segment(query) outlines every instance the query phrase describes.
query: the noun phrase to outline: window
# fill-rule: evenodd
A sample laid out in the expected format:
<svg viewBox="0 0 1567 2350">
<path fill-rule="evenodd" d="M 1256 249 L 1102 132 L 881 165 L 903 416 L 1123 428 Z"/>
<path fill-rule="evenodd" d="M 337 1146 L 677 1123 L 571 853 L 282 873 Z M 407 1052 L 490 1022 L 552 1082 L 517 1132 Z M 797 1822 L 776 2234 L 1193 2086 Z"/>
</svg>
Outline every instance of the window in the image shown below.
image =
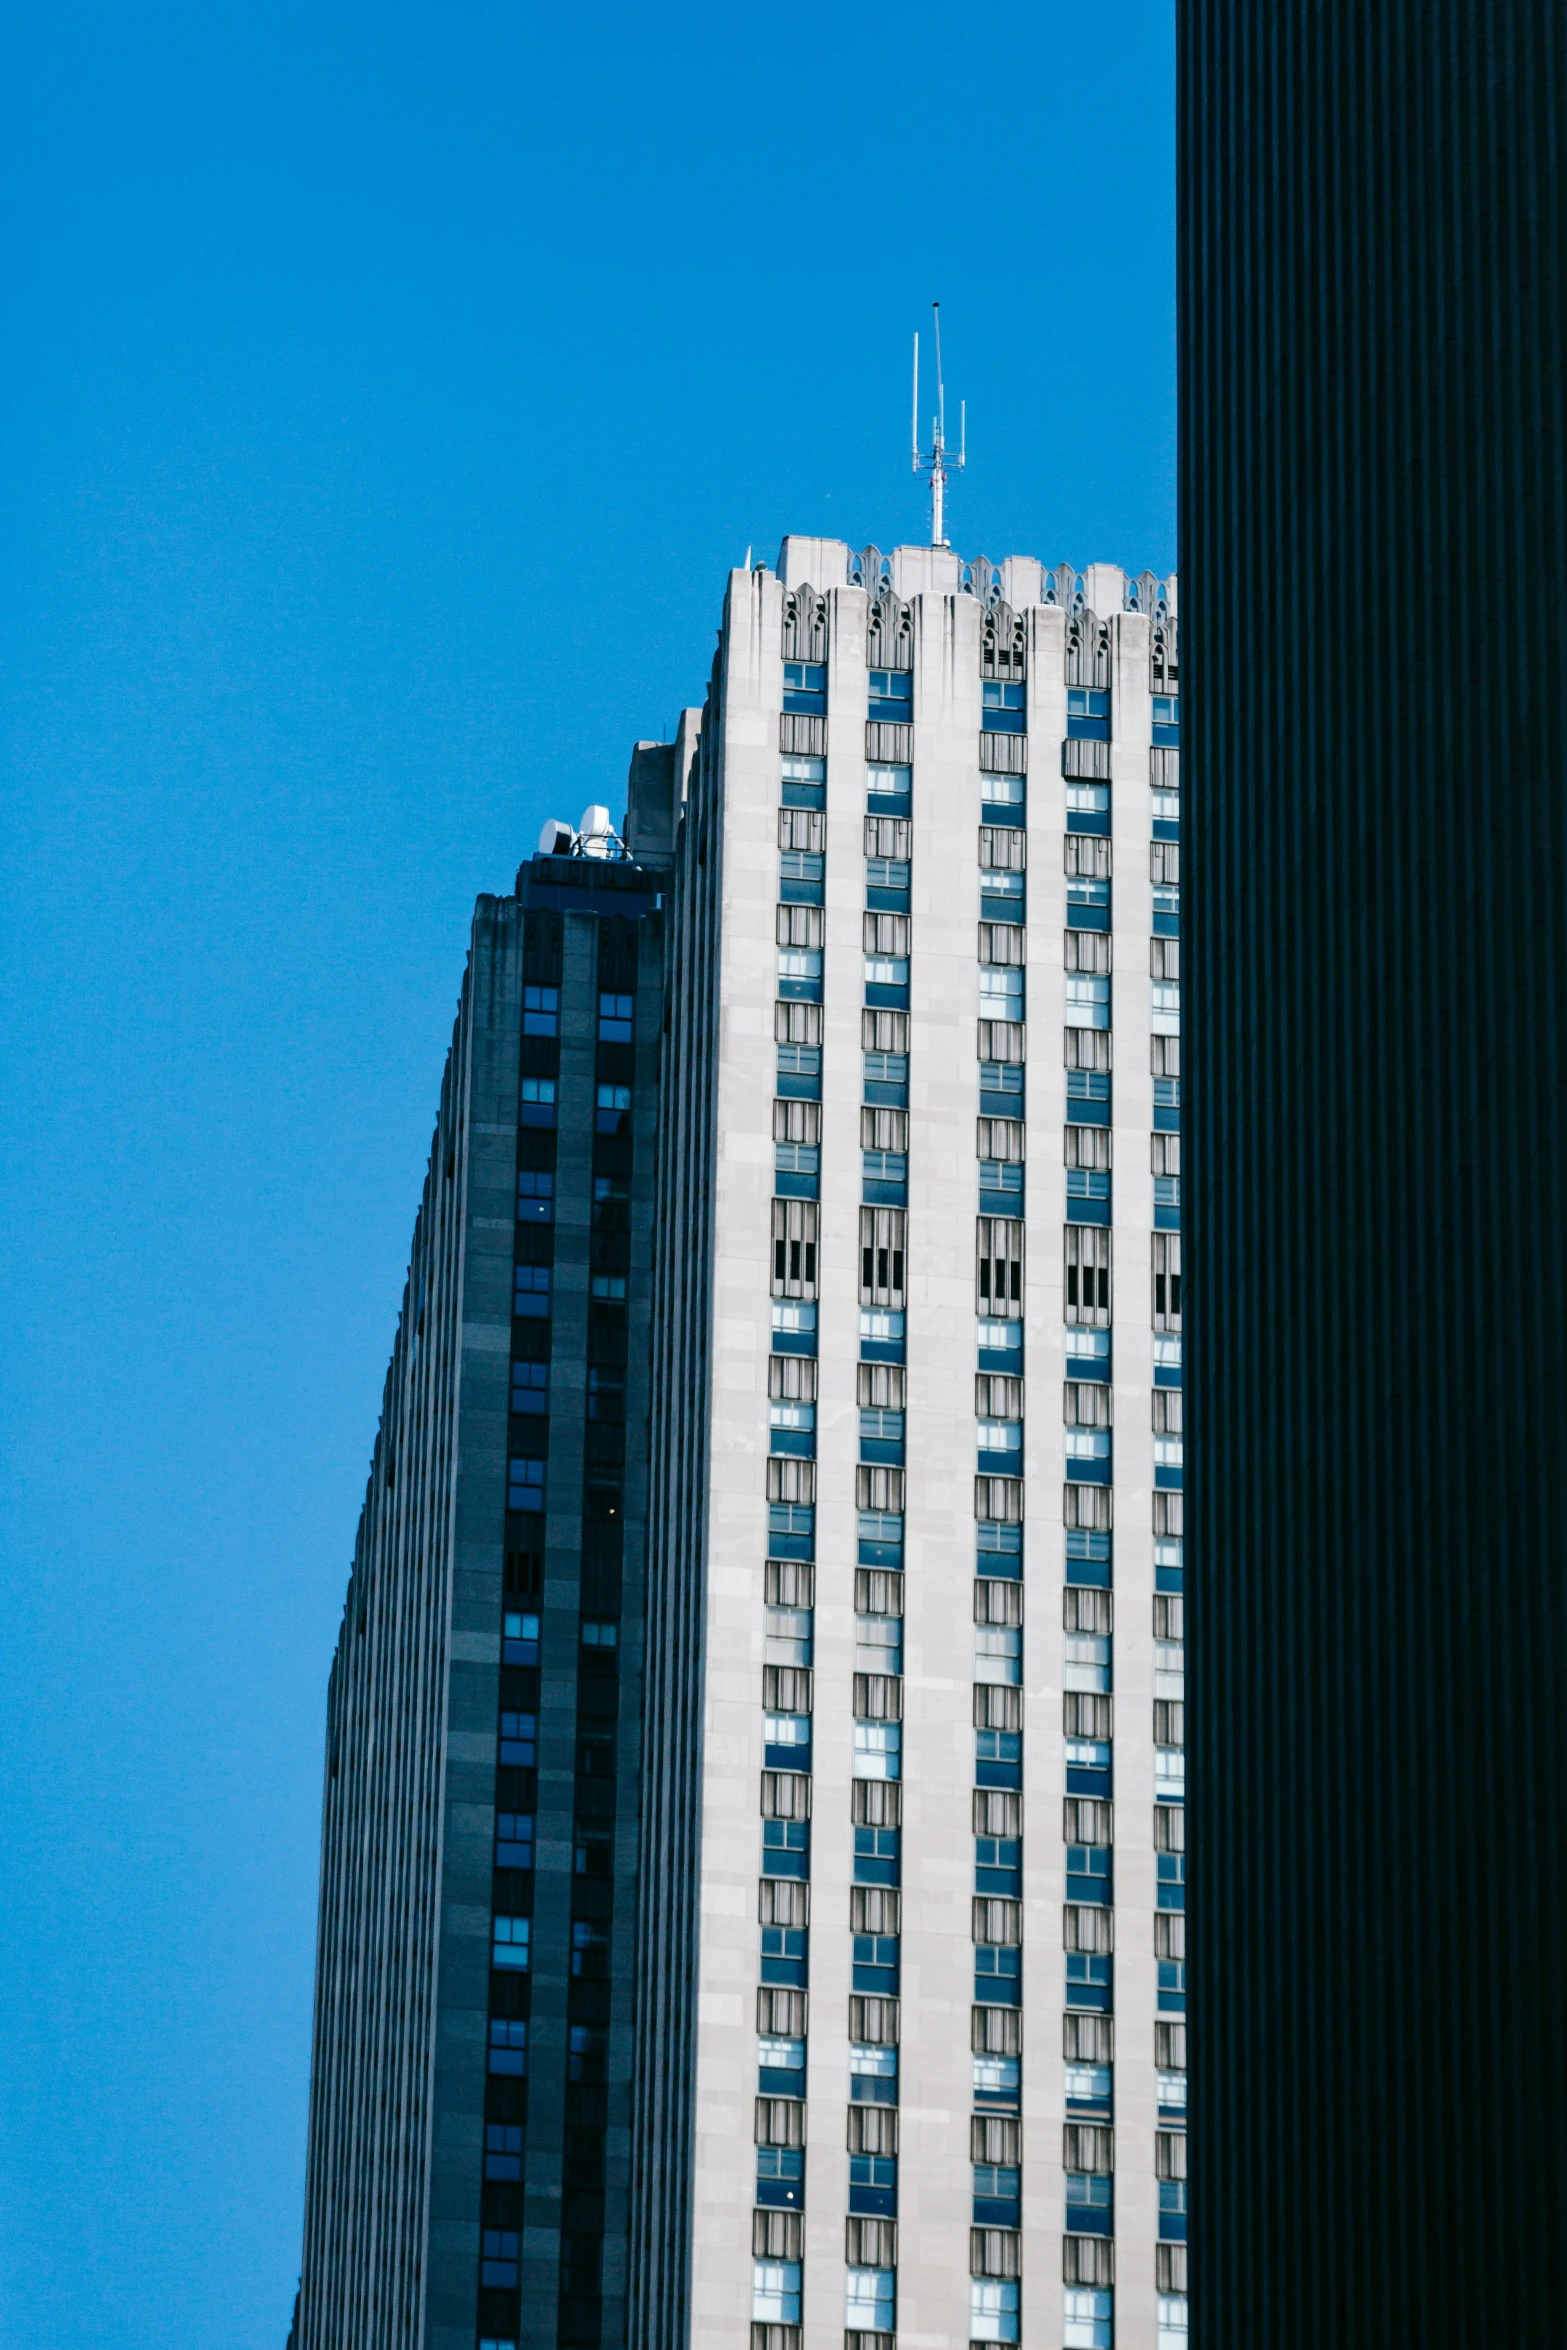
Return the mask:
<svg viewBox="0 0 1567 2350">
<path fill-rule="evenodd" d="M 857 2153 L 849 2158 L 849 2210 L 851 2215 L 896 2217 L 897 2157 Z"/>
<path fill-rule="evenodd" d="M 971 2281 L 970 2340 L 975 2343 L 1017 2344 L 1019 2340 L 1020 2286 L 1017 2281 L 974 2277 Z"/>
<path fill-rule="evenodd" d="M 1021 1732 L 981 1727 L 976 1730 L 976 1784 L 981 1788 L 1018 1789 L 1021 1785 Z"/>
<path fill-rule="evenodd" d="M 551 1268 L 547 1266 L 520 1265 L 514 1268 L 514 1314 L 524 1318 L 547 1318 L 550 1310 Z"/>
<path fill-rule="evenodd" d="M 820 1100 L 821 1052 L 817 1046 L 783 1043 L 777 1047 L 777 1066 L 780 1094 L 788 1098 Z"/>
<path fill-rule="evenodd" d="M 507 1610 L 503 1616 L 503 1661 L 508 1664 L 534 1666 L 539 1662 L 540 1633 L 539 1615 Z"/>
<path fill-rule="evenodd" d="M 524 2132 L 521 2126 L 501 2123 L 489 2123 L 485 2131 L 485 2178 L 514 2181 L 521 2179 Z"/>
<path fill-rule="evenodd" d="M 1013 1945 L 976 1944 L 974 1949 L 975 1965 L 975 2002 L 1013 2006 L 1020 2004 L 1020 1949 Z"/>
<path fill-rule="evenodd" d="M 981 891 L 981 912 L 984 919 L 994 922 L 1022 923 L 1025 913 L 1026 879 L 1022 872 L 983 868 L 980 875 Z"/>
<path fill-rule="evenodd" d="M 906 817 L 911 809 L 912 770 L 906 766 L 872 763 L 867 766 L 867 813 L 873 817 Z M 907 718 L 906 708 L 902 715 Z"/>
<path fill-rule="evenodd" d="M 1066 2287 L 1063 2292 L 1063 2350 L 1109 2350 L 1113 2340 L 1113 2293 L 1108 2290 L 1091 2290 Z"/>
<path fill-rule="evenodd" d="M 518 1194 L 517 1215 L 520 1223 L 549 1223 L 553 1217 L 553 1173 L 523 1170 L 518 1176 Z"/>
<path fill-rule="evenodd" d="M 827 704 L 827 671 L 824 663 L 786 661 L 783 666 L 783 708 L 786 713 L 800 715 L 825 715 Z"/>
<path fill-rule="evenodd" d="M 1068 2172 L 1065 2183 L 1066 2222 L 1069 2233 L 1108 2234 L 1112 2232 L 1112 2180 L 1107 2176 Z"/>
<path fill-rule="evenodd" d="M 1064 2089 L 1069 2105 L 1107 2106 L 1112 2096 L 1113 2075 L 1110 2066 L 1075 2064 L 1067 2064 L 1064 2073 Z M 1069 2017 L 1069 2021 L 1086 2020 Z"/>
<path fill-rule="evenodd" d="M 906 1195 L 908 1164 L 906 1155 L 888 1151 L 867 1150 L 862 1155 L 862 1181 L 866 1198 L 870 1201 L 901 1201 Z"/>
<path fill-rule="evenodd" d="M 1069 686 L 1067 690 L 1067 733 L 1070 740 L 1107 742 L 1110 737 L 1110 694 L 1106 691 Z"/>
<path fill-rule="evenodd" d="M 1066 1315 L 1068 1323 L 1085 1323 L 1107 1328 L 1111 1317 L 1111 1232 L 1089 1226 L 1069 1226 L 1064 1234 Z"/>
<path fill-rule="evenodd" d="M 806 1457 L 813 1457 L 816 1408 L 813 1403 L 784 1399 L 770 1402 L 771 1450 L 776 1453 L 796 1453 Z"/>
<path fill-rule="evenodd" d="M 973 2224 L 1015 2228 L 1019 2220 L 1020 2169 L 1016 2166 L 975 2162 L 973 2166 Z"/>
<path fill-rule="evenodd" d="M 573 1922 L 571 1972 L 578 1979 L 603 1981 L 608 1979 L 609 1951 L 609 1935 L 607 1926 L 597 1922 L 578 1920 Z"/>
<path fill-rule="evenodd" d="M 979 1183 L 982 1194 L 987 1196 L 985 1204 L 1013 1217 L 1021 1214 L 1024 1177 L 1022 1164 L 981 1159 L 979 1163 Z"/>
<path fill-rule="evenodd" d="M 1022 1021 L 1024 1014 L 1024 971 L 1016 966 L 981 965 L 979 972 L 980 1017 L 989 1020 Z M 1104 1017 L 1097 1025 L 1108 1024 L 1108 1008 Z"/>
<path fill-rule="evenodd" d="M 1179 747 L 1179 701 L 1177 696 L 1154 694 L 1152 698 L 1152 738 L 1155 745 L 1163 747 Z"/>
<path fill-rule="evenodd" d="M 514 1459 L 509 1462 L 507 1504 L 508 1510 L 536 1512 L 544 1510 L 546 1462 L 536 1459 Z"/>
<path fill-rule="evenodd" d="M 984 809 L 992 827 L 999 828 L 1011 824 L 1021 826 L 1024 820 L 1022 812 L 1025 800 L 1025 779 L 1022 774 L 984 771 L 981 778 Z"/>
<path fill-rule="evenodd" d="M 489 2070 L 492 2074 L 525 2077 L 527 2069 L 528 2024 L 526 2020 L 491 2018 L 489 2028 Z"/>
<path fill-rule="evenodd" d="M 1026 685 L 996 680 L 984 680 L 982 684 L 982 732 L 989 734 L 1019 735 L 1026 731 Z"/>
<path fill-rule="evenodd" d="M 767 2207 L 799 2210 L 803 2203 L 804 2153 L 798 2148 L 762 2146 L 756 2150 L 756 2195 L 758 2204 Z"/>
<path fill-rule="evenodd" d="M 525 1917 L 497 1915 L 493 1921 L 492 1964 L 498 1970 L 526 1971 L 529 1966 L 531 1920 Z"/>
<path fill-rule="evenodd" d="M 542 1362 L 514 1362 L 512 1366 L 511 1409 L 514 1413 L 536 1415 L 547 1413 L 549 1406 L 549 1364 Z"/>
<path fill-rule="evenodd" d="M 811 1738 L 811 1716 L 768 1712 L 764 1717 L 764 1739 L 769 1767 L 781 1769 L 808 1769 Z"/>
<path fill-rule="evenodd" d="M 1180 1041 L 1177 1035 L 1154 1034 L 1151 1039 L 1151 1063 L 1153 1079 L 1154 1123 L 1157 1128 L 1172 1132 L 1178 1128 L 1180 1101 Z"/>
<path fill-rule="evenodd" d="M 1022 1319 L 1022 1299 L 1024 1225 L 1017 1219 L 981 1216 L 976 1224 L 976 1267 L 977 1311 L 980 1315 Z"/>
<path fill-rule="evenodd" d="M 820 1001 L 822 971 L 823 911 L 818 905 L 779 904 L 775 910 L 775 934 L 778 951 L 778 993 L 781 998 L 792 1001 Z"/>
<path fill-rule="evenodd" d="M 481 2284 L 491 2288 L 515 2288 L 518 2282 L 520 2237 L 517 2233 L 485 2229 L 481 2239 Z"/>
<path fill-rule="evenodd" d="M 901 1728 L 897 1723 L 874 1722 L 856 1722 L 854 1726 L 854 1750 L 853 1775 L 860 1778 L 896 1781 L 901 1777 Z M 875 1990 L 877 1985 L 856 1983 L 858 1988 Z"/>
<path fill-rule="evenodd" d="M 568 2032 L 568 2080 L 603 2082 L 607 2077 L 607 2034 L 604 2030 L 581 2026 L 570 2026 Z"/>
<path fill-rule="evenodd" d="M 803 2073 L 805 2066 L 805 2041 L 801 2038 L 758 2037 L 758 2062 L 761 2069 L 778 2073 Z M 758 2083 L 763 2094 L 783 2094 L 798 2093 L 793 2084 L 779 2080 Z M 804 1934 L 793 1937 L 804 1943 Z M 764 1932 L 764 1950 L 768 1932 Z"/>
<path fill-rule="evenodd" d="M 1188 2324 L 1188 2301 L 1185 2295 L 1176 2296 L 1160 2294 L 1157 2298 L 1156 2350 L 1186 2350 L 1189 2339 Z"/>
<path fill-rule="evenodd" d="M 906 1107 L 908 1098 L 909 1064 L 907 1054 L 868 1052 L 864 1056 L 864 1101 L 869 1106 Z"/>
<path fill-rule="evenodd" d="M 624 1043 L 632 1043 L 635 998 L 630 994 L 600 992 L 598 1003 L 598 1036 L 600 1041 Z"/>
<path fill-rule="evenodd" d="M 978 1625 L 974 1635 L 974 1679 L 976 1683 L 1015 1686 L 1021 1683 L 1022 1630 L 1018 1627 L 995 1625 Z"/>
<path fill-rule="evenodd" d="M 772 1213 L 773 1263 L 771 1284 L 773 1297 L 816 1298 L 818 1209 L 814 1202 L 774 1199 Z"/>
<path fill-rule="evenodd" d="M 825 802 L 826 761 L 821 757 L 784 755 L 781 760 L 781 798 L 784 809 L 822 810 Z"/>
<path fill-rule="evenodd" d="M 811 1665 L 813 1613 L 810 1609 L 772 1606 L 765 1609 L 765 1663 L 800 1668 Z"/>
<path fill-rule="evenodd" d="M 858 1884 L 899 1886 L 901 1874 L 901 1831 L 896 1827 L 857 1825 L 854 1829 L 854 1858 L 853 1881 Z"/>
<path fill-rule="evenodd" d="M 898 1675 L 902 1669 L 902 1616 L 860 1613 L 855 1616 L 855 1643 L 853 1668 L 856 1672 Z"/>
<path fill-rule="evenodd" d="M 975 1841 L 975 1893 L 1017 1898 L 1021 1889 L 1021 1839 L 1014 1837 L 976 1836 Z"/>
<path fill-rule="evenodd" d="M 912 723 L 913 676 L 910 670 L 871 669 L 868 674 L 868 716 L 873 722 L 903 724 Z"/>
<path fill-rule="evenodd" d="M 898 1992 L 900 1947 L 898 1936 L 860 1933 L 852 1935 L 852 1986 L 855 1991 L 894 1998 Z"/>
<path fill-rule="evenodd" d="M 865 1462 L 901 1466 L 904 1458 L 904 1413 L 899 1410 L 873 1407 L 860 1410 L 860 1459 Z"/>
<path fill-rule="evenodd" d="M 907 988 L 909 978 L 910 924 L 907 915 L 867 912 L 863 917 L 864 976 L 868 988 Z"/>
<path fill-rule="evenodd" d="M 1065 1690 L 1092 1693 L 1107 1693 L 1111 1687 L 1110 1640 L 1105 1636 L 1081 1632 L 1068 1632 L 1063 1639 L 1063 1686 Z M 1086 1594 L 1068 1591 L 1068 1598 L 1098 1597 L 1098 1593 Z"/>
<path fill-rule="evenodd" d="M 1020 2095 L 1020 2062 L 1019 2057 L 987 2053 L 974 2054 L 972 2068 L 973 2092 L 976 2100 L 989 2104 L 1016 2104 Z"/>
<path fill-rule="evenodd" d="M 905 1251 L 906 1213 L 892 1208 L 861 1208 L 859 1229 L 861 1265 L 859 1302 L 866 1306 L 879 1306 L 902 1310 L 905 1306 Z"/>
<path fill-rule="evenodd" d="M 500 1763 L 505 1766 L 531 1768 L 537 1765 L 537 1715 L 503 1712 L 500 1718 Z"/>
<path fill-rule="evenodd" d="M 1108 1383 L 1068 1381 L 1063 1386 L 1063 1417 L 1065 1428 L 1065 1453 L 1067 1458 L 1087 1461 L 1106 1460 L 1110 1457 L 1111 1391 Z"/>
<path fill-rule="evenodd" d="M 810 1823 L 806 1820 L 772 1818 L 763 1821 L 763 1875 L 803 1878 L 809 1874 L 809 1849 Z"/>
<path fill-rule="evenodd" d="M 895 2103 L 898 2075 L 898 2052 L 895 2046 L 879 2043 L 851 2042 L 849 2056 L 851 2083 L 851 2101 L 861 2103 Z M 872 2084 L 878 2086 L 861 2088 L 857 2084 Z"/>
<path fill-rule="evenodd" d="M 1066 1855 L 1068 1903 L 1109 1906 L 1113 1903 L 1112 1880 L 1112 1851 L 1108 1846 L 1068 1845 Z"/>
<path fill-rule="evenodd" d="M 911 885 L 911 866 L 908 860 L 881 858 L 867 859 L 866 872 L 867 890 L 899 893 L 905 899 Z"/>
<path fill-rule="evenodd" d="M 780 895 L 785 903 L 821 904 L 824 881 L 824 858 L 821 853 L 786 849 L 780 855 Z"/>
<path fill-rule="evenodd" d="M 1153 1259 L 1153 1328 L 1157 1331 L 1178 1332 L 1181 1328 L 1181 1239 L 1175 1234 L 1155 1233 L 1152 1237 Z"/>
<path fill-rule="evenodd" d="M 783 1303 L 775 1301 L 772 1308 L 772 1343 L 774 1351 L 812 1357 L 816 1354 L 816 1306 L 810 1303 Z"/>
<path fill-rule="evenodd" d="M 800 2324 L 802 2263 L 796 2261 L 758 2261 L 753 2264 L 753 2299 L 752 2318 L 755 2323 L 796 2325 Z"/>
<path fill-rule="evenodd" d="M 502 1868 L 529 1869 L 533 1866 L 534 1821 L 532 1815 L 504 1813 L 496 1814 L 496 1852 L 495 1865 Z"/>
<path fill-rule="evenodd" d="M 1066 1020 L 1071 1027 L 1103 1030 L 1109 1028 L 1111 1021 L 1111 982 L 1108 975 L 1088 975 L 1070 972 L 1065 979 L 1065 1002 Z M 1069 933 L 1076 936 L 1097 934 Z M 981 973 L 982 989 L 985 975 Z"/>
<path fill-rule="evenodd" d="M 559 1031 L 559 992 L 557 988 L 545 986 L 525 986 L 523 1033 L 527 1035 L 555 1037 Z"/>
<path fill-rule="evenodd" d="M 1012 1063 L 981 1059 L 979 1077 L 982 1109 L 990 1116 L 1017 1118 L 1021 1115 L 1024 1101 L 1024 1069 Z"/>
<path fill-rule="evenodd" d="M 895 2272 L 889 2269 L 849 2268 L 846 2281 L 845 2322 L 846 2328 L 892 2333 L 895 2321 Z"/>
</svg>

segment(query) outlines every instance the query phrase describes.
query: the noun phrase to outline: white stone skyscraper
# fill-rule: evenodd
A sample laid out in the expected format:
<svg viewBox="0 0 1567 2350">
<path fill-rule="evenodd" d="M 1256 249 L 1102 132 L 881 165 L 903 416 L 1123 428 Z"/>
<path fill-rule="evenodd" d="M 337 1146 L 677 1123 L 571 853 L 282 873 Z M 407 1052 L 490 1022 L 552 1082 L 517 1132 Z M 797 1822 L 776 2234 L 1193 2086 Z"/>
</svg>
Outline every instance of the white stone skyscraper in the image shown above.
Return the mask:
<svg viewBox="0 0 1567 2350">
<path fill-rule="evenodd" d="M 678 831 L 668 886 L 653 1308 L 646 1666 L 629 2289 L 631 2339 L 645 2350 L 942 2350 L 1007 2341 L 1045 2350 L 1184 2350 L 1186 2335 L 1179 1067 L 1179 752 L 1174 581 L 905 547 L 888 556 L 795 536 L 772 570 L 733 572 L 706 705 L 683 716 L 672 755 Z"/>
</svg>

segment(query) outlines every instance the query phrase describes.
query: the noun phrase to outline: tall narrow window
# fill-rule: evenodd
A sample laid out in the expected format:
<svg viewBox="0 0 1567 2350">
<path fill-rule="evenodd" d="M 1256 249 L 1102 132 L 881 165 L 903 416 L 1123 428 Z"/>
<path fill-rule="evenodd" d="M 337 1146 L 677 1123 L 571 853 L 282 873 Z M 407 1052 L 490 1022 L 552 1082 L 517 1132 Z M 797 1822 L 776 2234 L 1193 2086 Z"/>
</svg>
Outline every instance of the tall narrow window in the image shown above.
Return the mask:
<svg viewBox="0 0 1567 2350">
<path fill-rule="evenodd" d="M 901 1210 L 885 1208 L 862 1208 L 860 1218 L 861 1273 L 860 1282 L 860 1304 L 902 1310 L 905 1305 L 905 1257 L 906 1213 Z"/>
<path fill-rule="evenodd" d="M 1181 1325 L 1181 1238 L 1174 1234 L 1155 1233 L 1153 1237 L 1153 1326 L 1156 1331 L 1180 1332 Z"/>
<path fill-rule="evenodd" d="M 1112 1233 L 1107 1229 L 1073 1225 L 1065 1232 L 1065 1298 L 1067 1322 L 1107 1327 L 1111 1318 Z"/>
<path fill-rule="evenodd" d="M 996 1318 L 1021 1319 L 1023 1311 L 1023 1279 L 1024 1225 L 1019 1219 L 983 1215 L 976 1221 L 976 1303 L 979 1314 Z"/>
<path fill-rule="evenodd" d="M 772 1210 L 773 1264 L 771 1288 L 773 1296 L 813 1299 L 817 1296 L 818 1205 L 814 1202 L 790 1199 L 774 1199 Z"/>
</svg>

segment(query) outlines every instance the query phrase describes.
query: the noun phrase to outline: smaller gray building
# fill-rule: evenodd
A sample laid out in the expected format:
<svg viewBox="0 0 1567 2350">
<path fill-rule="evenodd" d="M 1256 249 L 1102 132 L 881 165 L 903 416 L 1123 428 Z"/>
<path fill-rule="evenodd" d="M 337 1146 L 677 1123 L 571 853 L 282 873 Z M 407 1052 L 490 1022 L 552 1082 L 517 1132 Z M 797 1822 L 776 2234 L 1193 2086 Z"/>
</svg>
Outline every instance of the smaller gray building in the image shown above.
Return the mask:
<svg viewBox="0 0 1567 2350">
<path fill-rule="evenodd" d="M 330 1685 L 305 2233 L 295 2350 L 536 2350 L 624 2343 L 638 1746 L 641 1724 L 650 1200 L 661 997 L 660 859 L 669 835 L 669 753 L 637 760 L 639 862 L 627 856 L 598 810 L 522 867 L 513 898 L 480 897 Z"/>
</svg>

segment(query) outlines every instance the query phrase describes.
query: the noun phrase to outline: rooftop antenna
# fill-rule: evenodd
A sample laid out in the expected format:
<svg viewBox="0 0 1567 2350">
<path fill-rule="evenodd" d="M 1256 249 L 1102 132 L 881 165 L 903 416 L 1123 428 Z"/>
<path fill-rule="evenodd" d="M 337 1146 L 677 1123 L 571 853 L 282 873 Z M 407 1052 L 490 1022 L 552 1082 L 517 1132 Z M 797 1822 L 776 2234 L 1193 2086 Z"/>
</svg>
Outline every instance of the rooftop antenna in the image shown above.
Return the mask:
<svg viewBox="0 0 1567 2350">
<path fill-rule="evenodd" d="M 933 302 L 937 387 L 937 408 L 933 421 L 931 451 L 921 452 L 919 440 L 919 336 L 914 336 L 913 373 L 912 468 L 916 474 L 927 470 L 931 477 L 931 546 L 946 548 L 944 500 L 948 472 L 962 470 L 966 462 L 966 403 L 960 403 L 960 450 L 954 455 L 946 445 L 944 397 L 940 341 L 939 302 Z"/>
</svg>

